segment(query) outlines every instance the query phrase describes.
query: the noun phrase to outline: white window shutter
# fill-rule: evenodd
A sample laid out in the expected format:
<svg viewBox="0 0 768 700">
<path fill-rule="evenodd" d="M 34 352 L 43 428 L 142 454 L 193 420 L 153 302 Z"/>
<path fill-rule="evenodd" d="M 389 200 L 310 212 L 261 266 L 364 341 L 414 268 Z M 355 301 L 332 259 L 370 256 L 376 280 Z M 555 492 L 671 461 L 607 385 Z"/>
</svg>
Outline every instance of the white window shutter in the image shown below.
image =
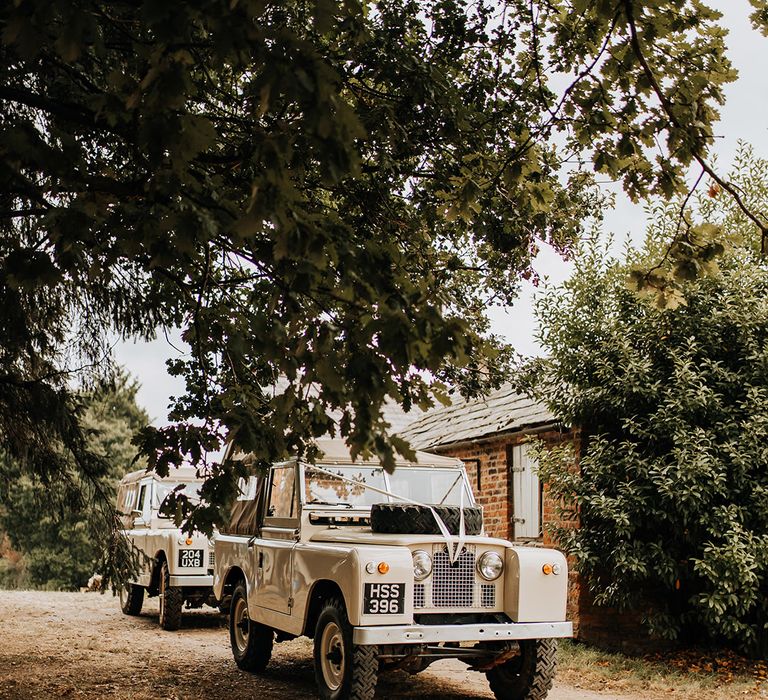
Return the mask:
<svg viewBox="0 0 768 700">
<path fill-rule="evenodd" d="M 541 537 L 540 522 L 541 492 L 535 460 L 529 457 L 527 444 L 513 446 L 512 458 L 513 517 L 514 533 L 514 539 L 528 539 Z"/>
</svg>

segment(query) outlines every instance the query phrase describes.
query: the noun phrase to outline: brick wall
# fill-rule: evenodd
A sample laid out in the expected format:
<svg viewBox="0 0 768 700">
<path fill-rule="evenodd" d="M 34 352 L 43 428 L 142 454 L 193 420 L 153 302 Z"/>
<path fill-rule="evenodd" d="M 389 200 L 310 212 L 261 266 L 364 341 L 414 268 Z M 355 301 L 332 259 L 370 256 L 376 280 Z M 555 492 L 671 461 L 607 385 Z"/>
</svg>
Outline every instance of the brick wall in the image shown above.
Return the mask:
<svg viewBox="0 0 768 700">
<path fill-rule="evenodd" d="M 511 466 L 507 460 L 508 448 L 536 438 L 551 446 L 567 442 L 573 442 L 575 455 L 579 454 L 581 439 L 579 430 L 563 431 L 552 429 L 534 434 L 517 433 L 470 445 L 441 448 L 432 451 L 464 460 L 477 502 L 483 506 L 486 534 L 511 540 L 513 536 L 512 516 Z M 581 640 L 607 647 L 629 649 L 644 648 L 648 639 L 641 626 L 639 614 L 620 613 L 615 610 L 595 606 L 592 597 L 573 566 L 573 560 L 569 556 L 569 583 L 567 607 L 568 619 L 574 622 L 574 635 Z M 578 527 L 578 520 L 564 520 L 557 514 L 557 503 L 550 495 L 548 485 L 544 483 L 541 504 L 544 535 L 537 541 L 517 543 L 524 546 L 557 547 L 550 534 L 551 526 Z"/>
<path fill-rule="evenodd" d="M 508 469 L 506 457 L 506 447 L 508 440 L 501 439 L 472 446 L 439 450 L 440 454 L 456 457 L 464 461 L 476 500 L 483 508 L 485 529 L 488 536 L 509 539 L 511 535 L 511 524 L 510 473 Z"/>
</svg>

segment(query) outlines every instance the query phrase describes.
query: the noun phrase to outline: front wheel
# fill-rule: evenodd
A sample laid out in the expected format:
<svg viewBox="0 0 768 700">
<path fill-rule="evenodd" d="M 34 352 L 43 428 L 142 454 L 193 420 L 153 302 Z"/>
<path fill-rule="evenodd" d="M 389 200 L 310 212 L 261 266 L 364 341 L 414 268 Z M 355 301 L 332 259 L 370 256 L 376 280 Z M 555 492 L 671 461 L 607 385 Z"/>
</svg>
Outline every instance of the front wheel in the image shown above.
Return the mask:
<svg viewBox="0 0 768 700">
<path fill-rule="evenodd" d="M 333 598 L 326 603 L 319 615 L 314 638 L 314 657 L 315 675 L 320 696 L 325 700 L 369 700 L 374 697 L 378 670 L 377 648 L 373 646 L 355 646 L 352 642 L 352 628 L 349 623 L 343 601 Z"/>
<path fill-rule="evenodd" d="M 556 658 L 557 644 L 555 639 L 541 639 L 537 640 L 520 640 L 520 654 L 487 672 L 490 688 L 498 700 L 544 700 L 552 686 L 556 670 Z"/>
<path fill-rule="evenodd" d="M 164 560 L 161 565 L 159 584 L 159 623 L 161 628 L 168 631 L 174 631 L 179 629 L 181 622 L 183 603 L 183 592 L 181 587 L 175 587 L 170 585 L 170 574 L 167 561 Z"/>
<path fill-rule="evenodd" d="M 120 586 L 119 593 L 119 598 L 122 611 L 125 615 L 135 616 L 139 615 L 143 606 L 144 588 L 138 585 L 129 583 Z"/>
<path fill-rule="evenodd" d="M 239 668 L 251 672 L 264 672 L 270 660 L 274 641 L 274 632 L 272 628 L 251 620 L 248 613 L 247 592 L 245 584 L 240 582 L 235 589 L 231 600 L 229 626 L 231 647 L 235 661 Z"/>
</svg>

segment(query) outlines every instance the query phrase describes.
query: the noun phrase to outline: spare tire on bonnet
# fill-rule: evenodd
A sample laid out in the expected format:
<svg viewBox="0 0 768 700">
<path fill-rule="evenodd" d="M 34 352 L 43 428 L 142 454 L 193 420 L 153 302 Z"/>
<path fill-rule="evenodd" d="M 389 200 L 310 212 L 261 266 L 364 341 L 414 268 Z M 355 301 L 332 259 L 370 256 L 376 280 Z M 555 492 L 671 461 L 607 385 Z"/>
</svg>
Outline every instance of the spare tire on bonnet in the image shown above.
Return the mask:
<svg viewBox="0 0 768 700">
<path fill-rule="evenodd" d="M 379 503 L 371 505 L 371 530 L 375 533 L 402 534 L 441 534 L 439 527 L 429 507 L 404 503 Z M 453 505 L 433 505 L 432 507 L 444 522 L 451 535 L 459 535 L 461 507 Z M 465 535 L 477 535 L 481 533 L 483 524 L 482 509 L 476 506 L 464 507 Z"/>
</svg>

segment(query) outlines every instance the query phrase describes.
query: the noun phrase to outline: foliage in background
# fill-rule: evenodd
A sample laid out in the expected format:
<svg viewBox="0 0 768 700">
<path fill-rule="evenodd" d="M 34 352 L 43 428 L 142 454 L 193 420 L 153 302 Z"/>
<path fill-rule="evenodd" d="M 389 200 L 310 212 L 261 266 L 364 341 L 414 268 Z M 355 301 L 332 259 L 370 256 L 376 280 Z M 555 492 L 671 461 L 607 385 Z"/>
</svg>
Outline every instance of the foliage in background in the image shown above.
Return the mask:
<svg viewBox="0 0 768 700">
<path fill-rule="evenodd" d="M 408 446 L 390 434 L 380 408 L 388 397 L 408 409 L 445 399 L 446 382 L 473 396 L 502 381 L 511 352 L 488 334 L 487 302 L 512 299 L 542 241 L 567 255 L 603 202 L 593 186 L 593 171 L 620 181 L 631 198 L 684 193 L 686 168 L 695 162 L 741 203 L 737 190 L 706 161 L 725 85 L 734 78 L 718 16 L 701 2 L 529 0 L 395 0 L 383 3 L 324 0 L 165 0 L 18 0 L 0 5 L 0 438 L 9 457 L 40 479 L 67 478 L 74 460 L 78 476 L 70 485 L 85 485 L 106 531 L 115 522 L 98 487 L 110 467 L 87 449 L 72 384 L 109 371 L 109 335 L 148 338 L 161 327 L 180 326 L 191 351 L 189 359 L 171 363 L 171 371 L 185 378 L 187 391 L 174 404 L 169 427 L 145 430 L 139 446 L 159 472 L 187 460 L 209 478 L 202 493 L 212 507 L 198 510 L 190 523 L 208 531 L 235 485 L 244 463 L 206 459 L 230 435 L 263 466 L 291 451 L 311 450 L 312 438 L 331 431 L 345 438 L 355 452 L 375 453 L 391 469 L 394 452 L 408 453 Z M 766 26 L 762 2 L 755 0 L 754 26 Z M 565 75 L 573 81 L 560 93 L 550 87 Z M 699 248 L 688 246 L 684 254 L 696 260 Z M 289 381 L 272 391 L 279 375 Z"/>
<path fill-rule="evenodd" d="M 3 477 L 0 483 L 0 587 L 34 587 L 59 590 L 74 590 L 85 585 L 92 574 L 98 572 L 103 563 L 102 534 L 94 526 L 88 504 L 80 509 L 68 501 L 67 488 L 60 482 L 45 482 L 20 473 L 19 467 L 6 459 L 0 471 Z M 131 442 L 135 433 L 148 423 L 148 415 L 136 403 L 137 383 L 120 370 L 112 385 L 102 386 L 83 397 L 85 407 L 82 420 L 88 435 L 88 448 L 101 457 L 111 466 L 102 479 L 103 492 L 112 497 L 117 480 L 130 470 L 138 468 L 133 462 L 135 447 Z M 78 479 L 73 469 L 72 479 Z"/>
<path fill-rule="evenodd" d="M 7 535 L 3 532 L 0 536 L 0 588 L 21 589 L 28 588 L 30 584 L 26 569 L 26 564 L 23 554 L 13 548 Z"/>
<path fill-rule="evenodd" d="M 664 310 L 627 288 L 627 270 L 653 254 L 660 238 L 676 230 L 680 206 L 659 206 L 646 250 L 613 261 L 601 245 L 586 246 L 577 258 L 573 276 L 539 303 L 540 338 L 550 357 L 537 362 L 528 378 L 558 417 L 585 432 L 577 471 L 568 450 L 540 451 L 541 477 L 581 527 L 556 531 L 560 544 L 572 554 L 599 604 L 642 610 L 652 633 L 688 641 L 723 640 L 745 651 L 768 653 L 768 362 L 768 269 L 759 256 L 759 232 L 739 218 L 729 200 L 698 202 L 741 245 L 720 260 L 719 271 L 683 284 L 678 306 Z M 751 182 L 748 176 L 765 175 L 767 166 L 742 147 L 734 180 L 742 182 L 748 195 L 765 208 L 766 180 Z"/>
</svg>

